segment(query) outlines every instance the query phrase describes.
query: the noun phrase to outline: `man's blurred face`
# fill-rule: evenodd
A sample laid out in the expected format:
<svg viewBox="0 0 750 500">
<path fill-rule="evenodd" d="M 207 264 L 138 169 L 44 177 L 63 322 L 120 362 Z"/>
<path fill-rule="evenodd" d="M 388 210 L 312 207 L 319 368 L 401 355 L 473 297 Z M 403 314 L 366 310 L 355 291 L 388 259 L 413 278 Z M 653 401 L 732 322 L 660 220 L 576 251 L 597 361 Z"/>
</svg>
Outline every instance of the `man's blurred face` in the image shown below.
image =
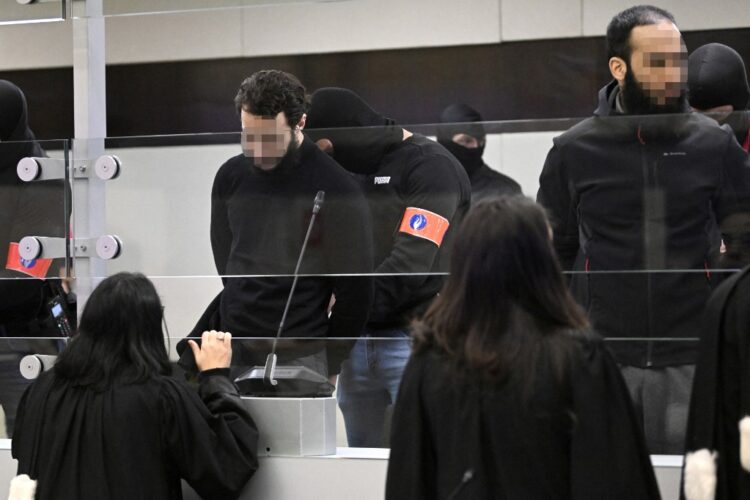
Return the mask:
<svg viewBox="0 0 750 500">
<path fill-rule="evenodd" d="M 631 55 L 625 82 L 626 91 L 632 92 L 636 89 L 626 88 L 634 83 L 639 87 L 641 92 L 654 108 L 654 112 L 661 110 L 679 111 L 677 107 L 686 94 L 687 80 L 687 51 L 677 27 L 671 22 L 665 21 L 657 24 L 638 26 L 631 31 L 630 38 Z"/>
<path fill-rule="evenodd" d="M 242 131 L 242 148 L 245 156 L 252 158 L 255 166 L 263 170 L 271 170 L 276 167 L 287 154 L 291 154 L 296 148 L 293 131 L 289 126 L 285 115 L 282 111 L 274 117 L 267 117 L 254 115 L 242 109 L 241 115 Z"/>
</svg>

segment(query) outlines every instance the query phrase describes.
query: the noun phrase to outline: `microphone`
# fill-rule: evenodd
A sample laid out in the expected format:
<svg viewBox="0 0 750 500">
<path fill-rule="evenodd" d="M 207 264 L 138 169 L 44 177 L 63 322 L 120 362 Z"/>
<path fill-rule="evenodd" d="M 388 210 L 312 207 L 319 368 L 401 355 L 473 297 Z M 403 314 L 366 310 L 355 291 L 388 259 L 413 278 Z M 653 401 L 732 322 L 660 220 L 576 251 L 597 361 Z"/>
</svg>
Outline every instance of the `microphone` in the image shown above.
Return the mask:
<svg viewBox="0 0 750 500">
<path fill-rule="evenodd" d="M 455 500 L 459 494 L 466 484 L 472 480 L 474 476 L 474 472 L 473 469 L 467 469 L 464 473 L 461 481 L 458 485 L 449 496 L 447 500 Z"/>
<path fill-rule="evenodd" d="M 321 190 L 316 193 L 311 217 L 294 272 L 292 284 L 271 350 L 263 367 L 257 366 L 237 377 L 235 381 L 241 391 L 256 395 L 269 395 L 294 397 L 313 396 L 328 396 L 332 393 L 334 388 L 324 376 L 304 366 L 277 366 L 277 345 L 284 329 L 285 323 L 298 281 L 300 268 L 316 218 L 324 202 L 325 192 Z M 259 387 L 258 381 L 262 381 L 263 387 Z"/>
</svg>

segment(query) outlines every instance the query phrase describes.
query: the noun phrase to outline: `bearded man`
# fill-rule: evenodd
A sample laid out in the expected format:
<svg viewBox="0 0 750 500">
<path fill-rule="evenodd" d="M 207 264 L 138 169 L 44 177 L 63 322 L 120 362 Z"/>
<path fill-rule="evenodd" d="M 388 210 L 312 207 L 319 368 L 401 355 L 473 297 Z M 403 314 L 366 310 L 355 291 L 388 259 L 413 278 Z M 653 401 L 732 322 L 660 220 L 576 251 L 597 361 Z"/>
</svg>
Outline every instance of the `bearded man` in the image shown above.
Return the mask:
<svg viewBox="0 0 750 500">
<path fill-rule="evenodd" d="M 570 281 L 574 294 L 587 311 L 595 329 L 606 337 L 615 355 L 642 420 L 651 454 L 681 454 L 703 310 L 715 283 L 710 269 L 715 266 L 721 241 L 720 226 L 730 215 L 746 209 L 750 196 L 750 161 L 731 132 L 701 114 L 689 113 L 687 102 L 687 51 L 672 14 L 652 6 L 636 6 L 614 16 L 607 29 L 608 62 L 613 81 L 601 90 L 595 116 L 583 121 L 555 139 L 540 177 L 539 202 L 549 210 L 553 225 L 555 247 L 565 270 L 573 272 Z"/>
<path fill-rule="evenodd" d="M 284 311 L 289 307 L 281 336 L 296 339 L 349 338 L 359 336 L 365 324 L 373 295 L 372 270 L 372 236 L 369 211 L 364 195 L 352 176 L 303 134 L 309 100 L 305 88 L 295 76 L 278 70 L 261 70 L 242 82 L 235 100 L 242 127 L 242 153 L 226 161 L 217 171 L 211 193 L 211 242 L 215 264 L 224 284 L 223 290 L 208 307 L 190 336 L 199 337 L 202 330 L 219 330 L 233 334 L 233 367 L 239 369 L 262 364 L 271 347 L 267 341 L 246 339 L 276 337 Z M 341 351 L 342 342 L 297 342 L 289 340 L 278 344 L 279 363 L 306 366 L 322 375 L 336 376 L 347 350 Z M 183 340 L 178 347 L 182 366 L 189 370 L 194 366 L 191 351 Z M 294 274 L 302 275 L 296 285 L 291 303 L 285 306 L 292 290 Z M 305 241 L 306 251 L 298 269 L 296 264 Z M 313 227 L 309 227 L 314 205 L 317 217 Z"/>
</svg>

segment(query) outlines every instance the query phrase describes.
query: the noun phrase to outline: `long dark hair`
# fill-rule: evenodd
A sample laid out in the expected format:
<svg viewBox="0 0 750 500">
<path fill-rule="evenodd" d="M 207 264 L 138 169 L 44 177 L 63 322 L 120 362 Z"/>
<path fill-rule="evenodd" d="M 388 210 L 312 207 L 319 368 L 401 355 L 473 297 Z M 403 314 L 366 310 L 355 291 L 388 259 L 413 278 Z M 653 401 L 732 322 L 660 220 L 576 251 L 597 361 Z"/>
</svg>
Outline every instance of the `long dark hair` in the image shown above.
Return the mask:
<svg viewBox="0 0 750 500">
<path fill-rule="evenodd" d="M 77 334 L 60 355 L 54 369 L 57 375 L 71 381 L 76 385 L 101 390 L 111 387 L 114 382 L 133 383 L 143 382 L 154 376 L 170 374 L 171 369 L 162 331 L 162 306 L 158 295 L 152 283 L 143 274 L 131 273 L 118 273 L 104 280 L 91 294 L 84 309 Z"/>
<path fill-rule="evenodd" d="M 456 237 L 452 252 L 450 276 L 441 292 L 421 320 L 414 324 L 414 348 L 417 353 L 432 348 L 445 355 L 462 374 L 472 373 L 498 383 L 513 374 L 528 383 L 533 378 L 537 365 L 547 359 L 556 374 L 562 377 L 570 354 L 569 336 L 559 335 L 565 331 L 585 329 L 588 325 L 585 315 L 569 293 L 552 245 L 549 225 L 543 209 L 529 199 L 519 196 L 490 199 L 479 203 L 467 215 Z"/>
</svg>

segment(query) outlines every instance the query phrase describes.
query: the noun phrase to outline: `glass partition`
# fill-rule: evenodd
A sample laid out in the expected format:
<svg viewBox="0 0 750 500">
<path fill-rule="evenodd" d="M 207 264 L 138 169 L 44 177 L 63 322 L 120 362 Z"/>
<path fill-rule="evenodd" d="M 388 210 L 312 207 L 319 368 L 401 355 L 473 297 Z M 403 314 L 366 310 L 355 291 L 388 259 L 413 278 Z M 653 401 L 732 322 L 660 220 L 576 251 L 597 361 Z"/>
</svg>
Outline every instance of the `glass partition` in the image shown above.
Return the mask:
<svg viewBox="0 0 750 500">
<path fill-rule="evenodd" d="M 276 353 L 278 366 L 303 368 L 318 375 L 318 396 L 336 389 L 352 447 L 387 445 L 387 420 L 379 408 L 391 406 L 412 346 L 409 322 L 425 313 L 450 274 L 451 253 L 458 247 L 457 232 L 476 205 L 497 195 L 537 197 L 549 217 L 551 244 L 559 258 L 567 285 L 621 371 L 654 454 L 679 453 L 699 340 L 704 336 L 703 315 L 713 289 L 746 264 L 746 204 L 750 197 L 750 159 L 732 137 L 703 116 L 683 115 L 460 124 L 431 124 L 343 129 L 310 129 L 292 141 L 290 129 L 179 136 L 113 138 L 74 142 L 74 150 L 95 150 L 93 143 L 104 144 L 104 156 L 116 157 L 119 175 L 74 180 L 73 197 L 101 188 L 103 204 L 89 205 L 92 211 L 102 210 L 104 224 L 91 237 L 115 235 L 121 243 L 119 254 L 89 276 L 77 276 L 93 285 L 121 271 L 142 272 L 154 282 L 162 300 L 172 359 L 188 372 L 194 371 L 184 339 L 212 329 L 232 332 L 234 340 L 233 376 L 248 396 L 263 391 L 264 370 L 270 353 Z M 486 253 L 488 271 L 518 233 L 493 233 L 489 223 L 486 238 L 497 238 L 497 250 Z M 532 243 L 526 248 L 500 276 L 510 279 L 534 253 Z M 541 271 L 532 263 L 514 289 Z M 357 397 L 367 405 L 377 400 L 378 411 L 356 409 Z M 502 210 L 487 220 L 508 225 Z M 364 373 L 373 385 L 363 390 L 357 375 Z M 458 263 L 473 256 L 466 246 Z M 96 159 L 75 159 L 93 165 Z"/>
<path fill-rule="evenodd" d="M 0 10 L 0 25 L 31 23 L 61 21 L 66 18 L 66 0 L 47 0 L 34 2 L 30 0 L 9 0 L 3 3 L 3 7 Z"/>
</svg>

